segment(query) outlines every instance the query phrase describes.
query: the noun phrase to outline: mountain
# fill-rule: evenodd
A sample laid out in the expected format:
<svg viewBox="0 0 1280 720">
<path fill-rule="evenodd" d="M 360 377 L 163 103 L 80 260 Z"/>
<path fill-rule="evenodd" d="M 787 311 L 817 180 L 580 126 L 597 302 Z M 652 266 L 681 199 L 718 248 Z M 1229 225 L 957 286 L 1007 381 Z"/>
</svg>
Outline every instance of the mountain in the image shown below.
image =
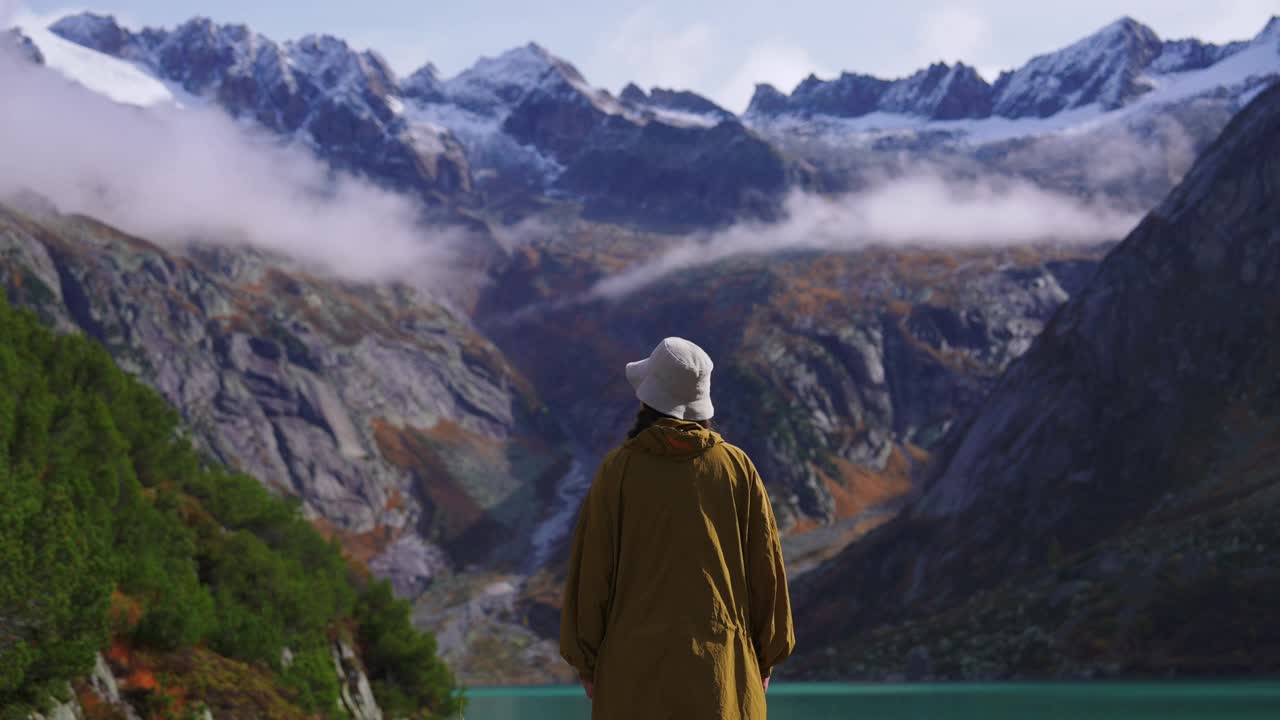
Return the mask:
<svg viewBox="0 0 1280 720">
<path fill-rule="evenodd" d="M 491 59 L 484 59 L 443 85 L 445 99 L 466 111 L 499 119 L 503 134 L 551 159 L 560 168 L 549 189 L 582 199 L 588 216 L 636 220 L 638 206 L 645 222 L 690 227 L 719 224 L 738 216 L 770 219 L 779 216 L 781 200 L 790 189 L 814 187 L 811 169 L 778 151 L 735 120 L 711 116 L 680 114 L 649 108 L 638 111 L 605 91 L 589 86 L 577 69 L 533 43 Z"/>
<path fill-rule="evenodd" d="M 170 30 L 148 28 L 136 34 L 120 26 L 112 17 L 86 13 L 65 17 L 49 27 L 52 32 L 79 45 L 141 65 L 160 79 L 180 86 L 186 92 L 212 101 L 235 117 L 248 117 L 281 136 L 307 144 L 335 167 L 356 172 L 435 203 L 472 191 L 471 172 L 459 143 L 445 131 L 404 117 L 394 74 L 381 57 L 371 52 L 357 52 L 342 41 L 329 36 L 310 36 L 281 45 L 240 25 L 219 25 L 199 17 Z"/>
<path fill-rule="evenodd" d="M 810 74 L 789 96 L 768 85 L 759 85 L 747 111 L 747 117 L 769 118 L 787 115 L 856 118 L 876 113 L 914 116 L 929 120 L 1049 118 L 1064 111 L 1096 106 L 1102 111 L 1113 111 L 1132 104 L 1150 91 L 1168 82 L 1178 83 L 1180 73 L 1207 69 L 1255 46 L 1277 47 L 1276 18 L 1251 43 L 1239 42 L 1220 47 L 1193 39 L 1162 41 L 1151 28 L 1126 17 L 1063 49 L 1035 57 L 1018 69 L 1004 72 L 990 85 L 967 65 L 938 63 L 905 78 L 889 81 L 868 75 L 846 73 L 826 82 Z M 1259 64 L 1259 69 L 1272 74 L 1280 71 L 1275 57 Z"/>
<path fill-rule="evenodd" d="M 945 664 L 947 677 L 987 677 L 1104 671 L 1114 673 L 1273 674 L 1280 628 L 1261 608 L 1280 598 L 1280 570 L 1275 563 L 1275 513 L 1280 507 L 1280 404 L 1277 288 L 1280 284 L 1280 207 L 1273 198 L 1280 181 L 1280 87 L 1272 87 L 1237 116 L 1176 188 L 1101 264 L 1085 288 L 1058 310 L 1025 354 L 1009 366 L 988 398 L 937 447 L 933 469 L 897 518 L 798 583 L 799 614 L 811 620 L 804 638 L 811 649 L 803 671 L 841 676 L 884 674 L 877 662 L 901 662 L 914 643 L 916 655 Z"/>
<path fill-rule="evenodd" d="M 1116 109 L 1153 88 L 1152 84 L 1143 80 L 1139 74 L 1162 53 L 1163 43 L 1153 30 L 1129 18 L 1123 18 L 1071 46 L 1047 55 L 1037 56 L 1016 71 L 1003 73 L 992 88 L 994 114 L 1011 118 L 1032 116 L 1047 117 L 1061 111 L 1085 106 L 1095 103 L 1108 110 Z"/>
<path fill-rule="evenodd" d="M 59 20 L 53 31 L 81 45 L 138 64 L 162 80 L 217 103 L 238 117 L 251 117 L 284 138 L 307 143 L 332 164 L 440 203 L 490 211 L 510 223 L 566 204 L 591 218 L 678 231 L 725 224 L 741 218 L 777 219 L 785 196 L 792 191 L 844 192 L 860 188 L 879 172 L 901 173 L 923 160 L 962 174 L 975 170 L 1024 175 L 1073 195 L 1094 183 L 1087 175 L 1108 159 L 1088 157 L 1120 134 L 1139 135 L 1133 124 L 1157 126 L 1156 156 L 1118 167 L 1108 192 L 1126 209 L 1149 208 L 1177 179 L 1195 153 L 1209 143 L 1227 116 L 1280 74 L 1280 34 L 1274 21 L 1252 41 L 1215 46 L 1191 39 L 1162 41 L 1148 28 L 1127 17 L 1060 51 L 1037 57 L 989 85 L 969 65 L 939 63 L 892 82 L 851 72 L 827 82 L 810 76 L 789 95 L 762 85 L 741 119 L 692 92 L 628 87 L 619 98 L 591 85 L 573 65 L 533 43 L 479 61 L 453 78 L 442 78 L 430 63 L 399 80 L 376 53 L 355 51 L 336 38 L 315 36 L 280 44 L 242 27 L 195 19 L 176 28 L 129 31 L 109 17 L 83 13 Z M 1079 146 L 1060 154 L 1083 157 L 1074 173 L 1047 174 L 1035 159 L 1039 144 L 1060 145 L 1074 141 Z M 1178 166 L 1163 168 L 1163 158 L 1177 155 Z"/>
<path fill-rule="evenodd" d="M 281 45 L 240 25 L 220 25 L 198 18 L 170 30 L 148 28 L 136 33 L 121 27 L 112 17 L 86 13 L 63 18 L 50 27 L 58 36 L 111 56 L 132 61 L 191 94 L 211 100 L 237 117 L 249 117 L 282 136 L 306 143 L 331 164 L 441 204 L 473 204 L 474 172 L 491 169 L 523 178 L 513 183 L 501 178 L 490 191 L 498 196 L 511 186 L 526 194 L 571 194 L 593 215 L 616 216 L 618 207 L 640 196 L 649 208 L 643 221 L 689 225 L 719 224 L 741 215 L 763 218 L 777 217 L 782 196 L 791 188 L 815 185 L 806 166 L 769 147 L 741 124 L 716 112 L 709 115 L 630 107 L 589 84 L 573 66 L 533 43 L 492 58 L 483 58 L 456 77 L 442 80 L 428 64 L 401 82 L 377 53 L 353 51 L 345 42 L 329 36 L 310 36 Z M 690 191 L 707 172 L 720 175 L 709 197 Z M 686 164 L 679 156 L 691 150 L 697 160 Z M 752 160 L 744 163 L 738 157 L 745 148 Z M 655 149 L 665 150 L 665 157 L 652 157 Z"/>
</svg>

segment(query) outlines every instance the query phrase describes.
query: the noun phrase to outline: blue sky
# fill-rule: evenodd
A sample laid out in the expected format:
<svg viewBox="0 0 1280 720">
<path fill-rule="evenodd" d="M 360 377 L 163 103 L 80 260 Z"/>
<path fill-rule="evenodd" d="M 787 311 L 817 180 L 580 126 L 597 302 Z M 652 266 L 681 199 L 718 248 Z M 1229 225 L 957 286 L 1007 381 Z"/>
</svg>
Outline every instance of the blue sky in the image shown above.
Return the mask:
<svg viewBox="0 0 1280 720">
<path fill-rule="evenodd" d="M 852 0 L 654 0 L 636 4 L 582 0 L 459 0 L 444 2 L 393 0 L 287 2 L 278 0 L 107 0 L 70 5 L 64 0 L 25 0 L 25 10 L 43 16 L 72 8 L 115 14 L 127 25 L 173 25 L 197 14 L 223 22 L 243 22 L 280 41 L 319 31 L 340 36 L 358 47 L 378 50 L 403 75 L 430 60 L 448 77 L 483 55 L 492 55 L 533 40 L 575 64 L 592 83 L 617 92 L 625 82 L 698 90 L 735 110 L 743 110 L 755 82 L 772 82 L 787 91 L 811 71 L 823 78 L 847 70 L 898 78 L 934 61 L 965 60 L 993 80 L 995 72 L 1071 42 L 1126 14 L 1151 26 L 1164 38 L 1194 36 L 1217 42 L 1252 37 L 1280 7 L 1278 0 L 1082 0 L 1045 2 L 1020 0 L 893 0 L 887 3 Z"/>
</svg>

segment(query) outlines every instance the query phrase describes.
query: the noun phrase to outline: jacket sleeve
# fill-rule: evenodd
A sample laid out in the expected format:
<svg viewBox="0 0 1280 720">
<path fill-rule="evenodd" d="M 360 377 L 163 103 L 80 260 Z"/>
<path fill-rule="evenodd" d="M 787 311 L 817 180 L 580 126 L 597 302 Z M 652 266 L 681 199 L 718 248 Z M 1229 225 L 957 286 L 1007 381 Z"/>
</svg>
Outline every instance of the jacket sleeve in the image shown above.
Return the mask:
<svg viewBox="0 0 1280 720">
<path fill-rule="evenodd" d="M 776 520 L 763 482 L 753 465 L 748 461 L 750 492 L 748 504 L 747 550 L 748 590 L 750 609 L 750 627 L 755 652 L 763 677 L 769 677 L 774 666 L 791 655 L 795 646 L 795 637 L 786 575 Z"/>
<path fill-rule="evenodd" d="M 597 656 L 604 638 L 613 584 L 616 534 L 617 503 L 616 492 L 620 479 L 612 475 L 611 457 L 605 460 L 595 477 L 579 512 L 571 544 L 569 568 L 564 591 L 560 630 L 560 651 L 563 658 L 578 671 L 580 678 L 594 680 Z"/>
</svg>

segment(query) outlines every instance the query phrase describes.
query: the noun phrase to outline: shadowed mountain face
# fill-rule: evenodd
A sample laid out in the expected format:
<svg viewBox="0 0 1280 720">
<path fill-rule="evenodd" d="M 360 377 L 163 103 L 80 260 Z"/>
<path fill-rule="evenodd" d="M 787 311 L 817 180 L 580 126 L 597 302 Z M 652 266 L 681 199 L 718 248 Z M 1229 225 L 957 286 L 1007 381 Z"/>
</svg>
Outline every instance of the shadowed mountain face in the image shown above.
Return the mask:
<svg viewBox="0 0 1280 720">
<path fill-rule="evenodd" d="M 1280 204 L 1280 88 L 1272 88 L 1236 117 L 1179 186 L 1102 263 L 1087 286 L 1055 315 L 1025 355 L 1013 363 L 978 410 L 942 442 L 927 480 L 898 518 L 798 584 L 799 612 L 811 621 L 801 642 L 810 646 L 806 672 L 882 674 L 886 669 L 856 657 L 881 657 L 875 648 L 905 650 L 915 642 L 958 675 L 1070 672 L 1090 663 L 1121 662 L 1114 671 L 1275 673 L 1277 626 L 1254 612 L 1276 601 L 1280 578 L 1274 552 L 1280 440 Z M 1039 637 L 1009 639 L 981 623 L 1002 621 L 1022 630 L 1028 613 L 1043 612 Z M 992 652 L 973 650 L 968 674 L 953 642 L 989 643 Z M 871 628 L 915 617 L 916 621 L 876 635 Z M 958 635 L 965 614 L 973 620 L 970 638 Z M 834 667 L 820 656 L 829 645 L 840 659 Z M 1089 648 L 1089 640 L 1104 634 L 1110 644 Z M 1029 649 L 1024 657 L 1010 648 L 1021 641 Z"/>
</svg>

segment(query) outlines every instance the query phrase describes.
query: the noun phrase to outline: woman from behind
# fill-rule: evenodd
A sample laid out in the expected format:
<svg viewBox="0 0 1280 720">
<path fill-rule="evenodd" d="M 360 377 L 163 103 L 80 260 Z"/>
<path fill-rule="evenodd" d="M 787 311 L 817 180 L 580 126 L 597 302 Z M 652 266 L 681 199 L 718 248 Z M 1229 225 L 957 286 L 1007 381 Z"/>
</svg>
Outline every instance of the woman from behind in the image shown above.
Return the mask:
<svg viewBox="0 0 1280 720">
<path fill-rule="evenodd" d="M 628 439 L 605 457 L 579 513 L 573 537 L 561 619 L 561 654 L 577 671 L 591 702 L 594 720 L 732 719 L 762 720 L 766 717 L 765 694 L 773 667 L 793 653 L 795 641 L 786 577 L 775 518 L 761 478 L 748 456 L 709 428 L 714 411 L 710 396 L 711 359 L 700 347 L 682 338 L 665 338 L 647 359 L 627 364 L 626 375 L 643 405 Z"/>
</svg>

